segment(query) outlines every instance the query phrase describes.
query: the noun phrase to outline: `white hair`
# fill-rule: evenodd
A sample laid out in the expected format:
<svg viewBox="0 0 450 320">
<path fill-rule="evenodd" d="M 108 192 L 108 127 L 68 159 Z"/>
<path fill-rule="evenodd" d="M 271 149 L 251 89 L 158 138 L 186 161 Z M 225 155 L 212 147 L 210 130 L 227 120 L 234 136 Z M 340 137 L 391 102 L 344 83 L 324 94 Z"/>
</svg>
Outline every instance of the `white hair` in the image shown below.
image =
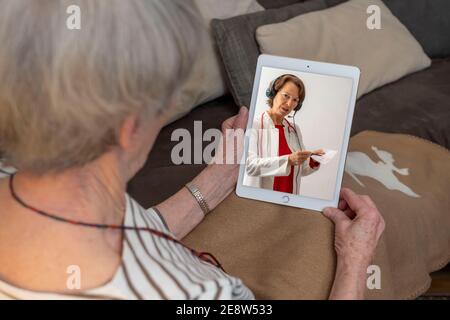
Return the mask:
<svg viewBox="0 0 450 320">
<path fill-rule="evenodd" d="M 0 149 L 7 164 L 39 173 L 61 170 L 86 164 L 95 159 L 117 143 L 118 131 L 126 116 L 134 112 L 153 115 L 163 112 L 176 88 L 179 88 L 188 74 L 198 47 L 201 20 L 192 1 L 185 0 L 17 0 L 0 0 Z M 66 26 L 66 8 L 71 5 L 78 5 L 81 9 L 81 30 L 69 30 Z"/>
</svg>

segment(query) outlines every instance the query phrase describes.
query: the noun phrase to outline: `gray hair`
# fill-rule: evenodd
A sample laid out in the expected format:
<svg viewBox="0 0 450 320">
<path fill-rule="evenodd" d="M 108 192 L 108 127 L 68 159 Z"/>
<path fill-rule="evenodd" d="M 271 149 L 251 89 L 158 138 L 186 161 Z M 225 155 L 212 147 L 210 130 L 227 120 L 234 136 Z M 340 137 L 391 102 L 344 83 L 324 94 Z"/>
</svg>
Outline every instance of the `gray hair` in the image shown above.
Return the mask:
<svg viewBox="0 0 450 320">
<path fill-rule="evenodd" d="M 174 92 L 188 75 L 198 46 L 201 21 L 195 6 L 190 0 L 19 0 L 0 0 L 0 149 L 7 164 L 39 173 L 61 170 L 84 165 L 97 158 L 117 143 L 118 130 L 126 117 L 132 113 L 146 114 L 155 116 L 163 112 Z M 81 30 L 69 30 L 66 26 L 66 8 L 71 5 L 78 5 L 81 9 Z"/>
</svg>

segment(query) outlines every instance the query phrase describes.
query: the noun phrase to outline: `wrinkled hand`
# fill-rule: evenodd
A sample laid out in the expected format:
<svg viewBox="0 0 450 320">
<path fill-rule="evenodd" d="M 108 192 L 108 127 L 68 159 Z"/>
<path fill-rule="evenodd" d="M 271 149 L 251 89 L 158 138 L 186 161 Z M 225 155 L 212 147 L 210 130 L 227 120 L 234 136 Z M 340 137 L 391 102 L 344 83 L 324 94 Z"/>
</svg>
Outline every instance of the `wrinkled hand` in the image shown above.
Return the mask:
<svg viewBox="0 0 450 320">
<path fill-rule="evenodd" d="M 326 208 L 323 213 L 327 217 L 335 223 L 335 249 L 337 253 L 338 259 L 342 259 L 352 264 L 367 267 L 372 261 L 378 241 L 385 228 L 385 222 L 372 200 L 367 196 L 358 195 L 349 189 L 343 188 L 340 195 L 339 209 L 333 208 Z"/>
<path fill-rule="evenodd" d="M 220 164 L 226 164 L 238 166 L 243 154 L 245 131 L 248 119 L 248 108 L 243 105 L 237 115 L 227 119 L 222 124 L 222 138 L 219 144 L 215 158 L 213 163 Z"/>
</svg>

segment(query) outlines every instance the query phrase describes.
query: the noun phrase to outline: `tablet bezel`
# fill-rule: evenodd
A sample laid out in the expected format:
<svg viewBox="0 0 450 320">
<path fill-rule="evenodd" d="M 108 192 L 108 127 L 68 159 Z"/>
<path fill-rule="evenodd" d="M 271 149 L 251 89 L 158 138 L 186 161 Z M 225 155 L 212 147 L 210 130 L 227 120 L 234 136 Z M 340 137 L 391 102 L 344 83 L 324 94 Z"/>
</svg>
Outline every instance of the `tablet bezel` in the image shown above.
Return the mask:
<svg viewBox="0 0 450 320">
<path fill-rule="evenodd" d="M 321 62 L 282 57 L 263 54 L 259 56 L 255 76 L 247 126 L 247 131 L 252 128 L 254 115 L 256 110 L 256 104 L 262 69 L 264 67 L 274 68 L 322 75 L 348 78 L 352 80 L 352 87 L 342 145 L 339 154 L 339 163 L 336 183 L 332 200 L 327 200 L 307 197 L 259 188 L 251 187 L 243 185 L 245 169 L 245 162 L 249 146 L 249 137 L 246 133 L 245 139 L 243 159 L 240 165 L 239 176 L 236 190 L 236 194 L 241 197 L 295 207 L 321 211 L 326 207 L 337 207 L 339 198 L 349 141 L 355 106 L 360 75 L 360 69 L 354 66 L 341 65 Z"/>
</svg>

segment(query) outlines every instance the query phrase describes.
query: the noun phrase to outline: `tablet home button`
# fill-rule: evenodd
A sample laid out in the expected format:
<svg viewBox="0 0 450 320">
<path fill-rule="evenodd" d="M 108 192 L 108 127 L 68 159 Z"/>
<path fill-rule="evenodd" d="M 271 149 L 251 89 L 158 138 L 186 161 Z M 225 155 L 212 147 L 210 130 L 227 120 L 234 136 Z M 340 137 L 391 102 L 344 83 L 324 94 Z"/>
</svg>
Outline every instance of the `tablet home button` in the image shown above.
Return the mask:
<svg viewBox="0 0 450 320">
<path fill-rule="evenodd" d="M 283 204 L 284 203 L 288 203 L 290 200 L 289 196 L 283 196 L 282 199 Z"/>
</svg>

